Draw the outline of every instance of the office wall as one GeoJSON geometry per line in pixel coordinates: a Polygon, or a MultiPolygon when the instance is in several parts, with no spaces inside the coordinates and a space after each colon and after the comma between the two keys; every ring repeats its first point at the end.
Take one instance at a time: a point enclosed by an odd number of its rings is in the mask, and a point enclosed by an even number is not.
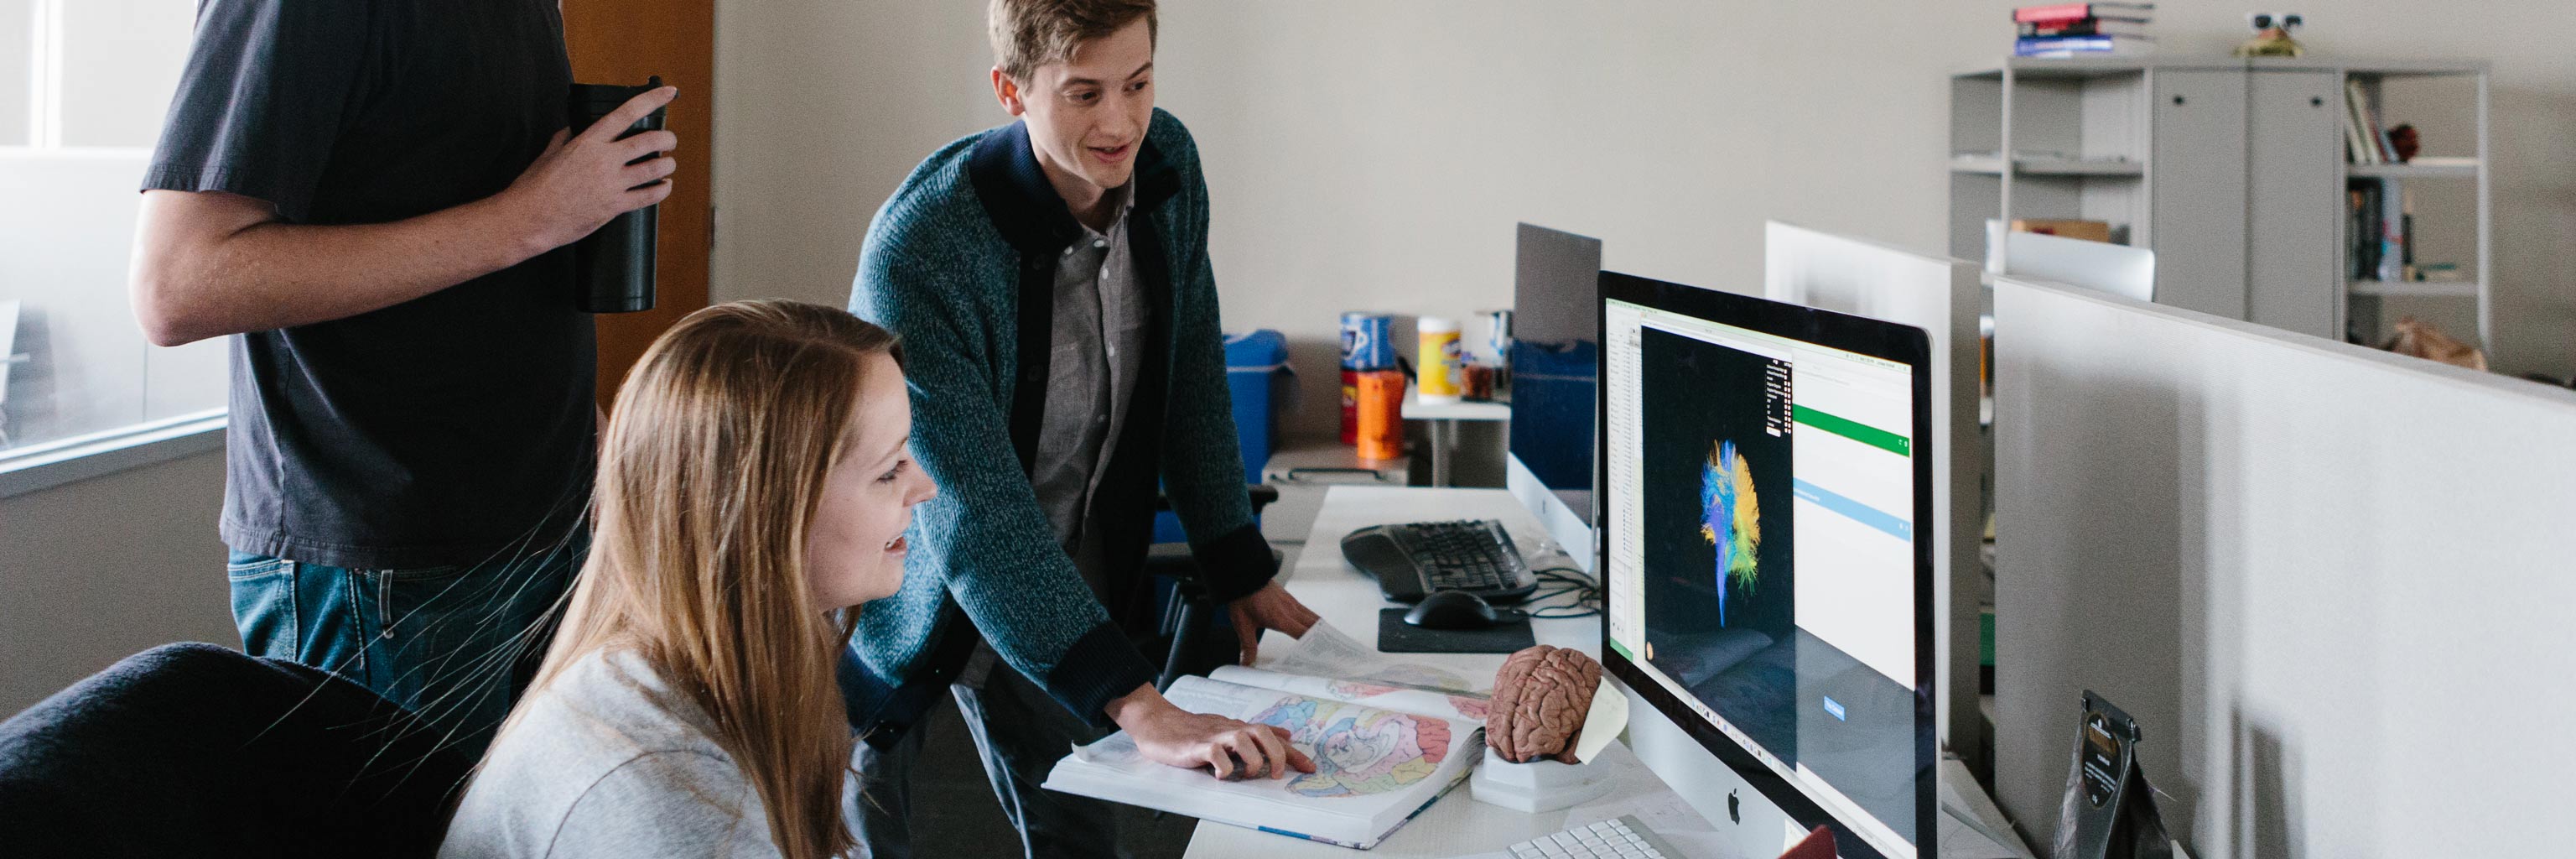
{"type": "MultiPolygon", "coordinates": [[[[23,144],[30,138],[30,109],[34,64],[27,62],[0,62],[0,140],[12,144],[23,144]]],[[[0,56],[25,57],[34,50],[33,36],[36,30],[32,0],[0,0],[0,56]]]]}
{"type": "MultiPolygon", "coordinates": [[[[1173,0],[1163,9],[1158,99],[1193,127],[1214,193],[1213,249],[1229,328],[1278,327],[1295,339],[1307,391],[1297,429],[1320,434],[1336,422],[1330,367],[1335,312],[1346,309],[1463,313],[1510,302],[1512,222],[1522,219],[1603,237],[1608,267],[1751,293],[1758,289],[1765,218],[1935,251],[1946,243],[1946,73],[1992,60],[2009,47],[2008,0],[1851,4],[1750,0],[1573,4],[1512,0],[1173,0]]],[[[989,93],[981,2],[899,3],[886,0],[719,0],[716,299],[777,295],[842,302],[868,218],[917,160],[943,142],[1005,120],[989,93]]],[[[2302,34],[2317,52],[2390,57],[2488,57],[2494,61],[2500,369],[2576,372],[2576,267],[2560,250],[2576,241],[2576,50],[2576,19],[2561,0],[2501,0],[2463,9],[2397,0],[2316,0],[2298,7],[2314,24],[2302,34]]],[[[2155,26],[2168,53],[2222,54],[2241,36],[2243,2],[2165,0],[2155,26]]]]}
{"type": "Polygon", "coordinates": [[[1997,797],[2037,844],[2049,843],[2074,747],[2081,690],[2096,690],[2141,721],[2140,757],[2167,819],[2201,859],[2563,854],[2564,779],[2558,763],[2576,759],[2576,737],[2552,727],[2550,716],[2576,704],[2576,629],[2564,617],[2576,598],[2569,499],[2576,496],[2576,393],[2177,310],[2008,281],[1996,286],[1997,474],[1997,797]]]}
{"type": "Polygon", "coordinates": [[[221,567],[226,553],[216,534],[224,483],[224,453],[212,451],[0,500],[0,719],[125,656],[171,641],[198,640],[238,647],[221,567]]]}
{"type": "Polygon", "coordinates": [[[73,147],[149,147],[158,139],[168,102],[187,59],[186,48],[195,23],[196,0],[71,0],[63,5],[65,37],[62,61],[62,144],[73,147]]]}
{"type": "Polygon", "coordinates": [[[59,50],[44,67],[60,71],[58,111],[60,143],[73,147],[149,146],[156,137],[171,90],[184,65],[197,0],[56,0],[63,37],[59,44],[43,39],[37,25],[40,0],[0,0],[0,63],[0,146],[25,146],[38,123],[31,122],[40,64],[29,61],[59,50]]]}

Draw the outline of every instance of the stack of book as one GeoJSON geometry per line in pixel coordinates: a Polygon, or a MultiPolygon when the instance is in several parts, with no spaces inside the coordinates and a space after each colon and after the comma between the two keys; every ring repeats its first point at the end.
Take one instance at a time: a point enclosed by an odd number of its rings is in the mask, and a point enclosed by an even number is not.
{"type": "Polygon", "coordinates": [[[2357,164],[2403,163],[2406,159],[2399,157],[2394,143],[2376,111],[2361,80],[2347,78],[2346,83],[2346,105],[2348,116],[2345,124],[2348,161],[2357,164]]]}
{"type": "Polygon", "coordinates": [[[2393,178],[2354,177],[2348,180],[2347,277],[2353,280],[2391,283],[2426,279],[2414,263],[2413,193],[2393,178]]]}
{"type": "Polygon", "coordinates": [[[2062,58],[2084,56],[2132,56],[2152,53],[2154,42],[2145,33],[2154,5],[2140,2],[2076,2],[2018,8],[2013,12],[2018,31],[2014,56],[2040,58],[2062,58]]]}

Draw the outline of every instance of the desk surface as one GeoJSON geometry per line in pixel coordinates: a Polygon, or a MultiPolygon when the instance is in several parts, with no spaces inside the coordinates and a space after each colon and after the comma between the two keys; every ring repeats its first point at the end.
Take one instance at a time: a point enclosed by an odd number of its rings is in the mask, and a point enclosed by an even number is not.
{"type": "Polygon", "coordinates": [[[1459,401],[1444,403],[1426,403],[1421,400],[1417,391],[1409,387],[1400,408],[1400,418],[1411,420],[1506,421],[1510,416],[1510,406],[1506,403],[1483,401],[1459,401]]]}
{"type": "MultiPolygon", "coordinates": [[[[1388,606],[1373,579],[1349,566],[1339,553],[1339,539],[1354,529],[1384,523],[1462,518],[1501,520],[1517,544],[1526,548],[1546,545],[1543,528],[1509,493],[1501,490],[1338,486],[1331,489],[1315,521],[1304,550],[1284,576],[1283,586],[1326,620],[1362,643],[1376,647],[1377,611],[1388,606]]],[[[1405,859],[1411,857],[1450,857],[1487,852],[1564,828],[1567,811],[1526,814],[1472,801],[1470,787],[1463,782],[1374,849],[1365,853],[1212,822],[1199,822],[1186,856],[1192,859],[1311,856],[1338,859],[1405,859]]],[[[1597,802],[1649,795],[1667,788],[1620,743],[1611,744],[1596,764],[1618,769],[1616,788],[1597,802]]],[[[1600,619],[1588,618],[1533,621],[1533,631],[1538,642],[1598,655],[1600,619]]],[[[1506,658],[1499,654],[1403,654],[1403,659],[1489,677],[1506,658]]],[[[1284,646],[1288,640],[1274,631],[1263,646],[1284,646]]]]}

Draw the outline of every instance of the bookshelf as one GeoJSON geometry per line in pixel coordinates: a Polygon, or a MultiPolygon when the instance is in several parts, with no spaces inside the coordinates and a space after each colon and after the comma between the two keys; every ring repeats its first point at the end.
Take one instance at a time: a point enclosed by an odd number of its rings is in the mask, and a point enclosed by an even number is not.
{"type": "MultiPolygon", "coordinates": [[[[2480,174],[2480,164],[2474,160],[2462,160],[2458,162],[2382,164],[2357,164],[2347,163],[2348,175],[2353,176],[2409,178],[2473,178],[2480,174]]],[[[2417,162],[2434,160],[2429,157],[2419,156],[2417,162]]]]}
{"type": "Polygon", "coordinates": [[[2388,311],[2422,312],[2426,301],[2473,315],[2480,344],[2490,339],[2491,247],[2487,66],[2475,61],[2153,57],[2097,57],[2069,59],[2013,59],[1951,76],[1949,252],[1962,259],[1985,260],[1987,219],[2087,219],[2110,223],[2113,241],[2158,251],[2157,302],[2323,336],[2379,342],[2388,311]],[[2443,280],[2381,280],[2358,276],[2351,190],[2367,185],[2401,202],[2420,199],[2407,248],[2441,255],[2443,280]],[[2350,163],[2346,92],[2361,92],[2374,119],[2391,98],[2409,106],[2390,119],[2418,125],[2425,150],[2409,163],[2350,163]]]}

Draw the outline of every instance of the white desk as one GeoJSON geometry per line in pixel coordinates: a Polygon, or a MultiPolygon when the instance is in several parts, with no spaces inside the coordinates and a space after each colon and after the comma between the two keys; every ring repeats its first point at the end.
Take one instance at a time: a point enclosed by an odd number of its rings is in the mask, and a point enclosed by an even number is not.
{"type": "MultiPolygon", "coordinates": [[[[1351,531],[1368,525],[1436,519],[1498,519],[1519,546],[1532,555],[1548,543],[1538,523],[1508,492],[1497,490],[1335,486],[1328,492],[1304,549],[1282,577],[1284,586],[1318,614],[1357,640],[1375,647],[1379,609],[1394,606],[1383,598],[1374,579],[1347,565],[1339,550],[1339,539],[1351,531]]],[[[1462,782],[1373,850],[1363,852],[1211,822],[1200,822],[1185,856],[1191,859],[1233,859],[1237,857],[1328,857],[1332,859],[1430,859],[1492,851],[1564,828],[1565,811],[1526,814],[1472,801],[1470,788],[1462,782]]],[[[1596,763],[1618,769],[1617,787],[1600,801],[1647,795],[1668,789],[1621,744],[1612,743],[1596,763]]],[[[1598,657],[1600,621],[1598,617],[1533,621],[1533,631],[1538,643],[1578,649],[1598,657]]],[[[1404,654],[1403,659],[1489,678],[1506,657],[1500,654],[1404,654]]],[[[1284,646],[1289,640],[1273,631],[1263,647],[1284,646]]]]}
{"type": "Polygon", "coordinates": [[[1400,417],[1405,420],[1421,420],[1427,422],[1432,469],[1431,480],[1433,487],[1447,487],[1453,485],[1451,467],[1456,449],[1459,445],[1459,423],[1463,421],[1508,421],[1511,407],[1506,403],[1461,401],[1445,403],[1425,403],[1420,398],[1418,389],[1409,386],[1400,408],[1400,417]]]}
{"type": "MultiPolygon", "coordinates": [[[[1552,547],[1535,518],[1505,490],[1335,486],[1328,491],[1304,547],[1280,577],[1285,588],[1335,626],[1373,649],[1377,643],[1377,611],[1395,605],[1384,600],[1374,579],[1347,565],[1338,549],[1341,537],[1361,527],[1387,523],[1459,518],[1500,520],[1523,552],[1534,555],[1552,547]]],[[[1473,801],[1471,788],[1462,782],[1374,849],[1365,852],[1205,821],[1198,824],[1184,859],[1235,859],[1239,857],[1318,857],[1322,859],[1438,859],[1497,851],[1530,838],[1563,830],[1569,809],[1529,815],[1473,801]]],[[[1589,806],[1670,791],[1669,787],[1639,762],[1623,741],[1610,744],[1595,763],[1616,770],[1615,788],[1589,806]]],[[[1533,633],[1539,643],[1575,649],[1599,657],[1599,617],[1533,621],[1533,633]]],[[[1956,761],[1943,761],[1943,778],[1965,795],[1967,809],[1991,831],[2010,832],[2010,826],[1956,761]]],[[[1506,657],[1499,654],[1404,654],[1403,659],[1488,678],[1506,657]]],[[[1285,646],[1290,640],[1275,631],[1266,636],[1263,647],[1285,646]]],[[[2019,856],[2033,855],[2015,838],[2009,848],[2019,856]]]]}
{"type": "Polygon", "coordinates": [[[1407,420],[1492,421],[1508,420],[1510,416],[1510,404],[1502,402],[1461,400],[1443,403],[1431,403],[1421,400],[1417,389],[1409,387],[1400,408],[1400,417],[1407,420]]]}

